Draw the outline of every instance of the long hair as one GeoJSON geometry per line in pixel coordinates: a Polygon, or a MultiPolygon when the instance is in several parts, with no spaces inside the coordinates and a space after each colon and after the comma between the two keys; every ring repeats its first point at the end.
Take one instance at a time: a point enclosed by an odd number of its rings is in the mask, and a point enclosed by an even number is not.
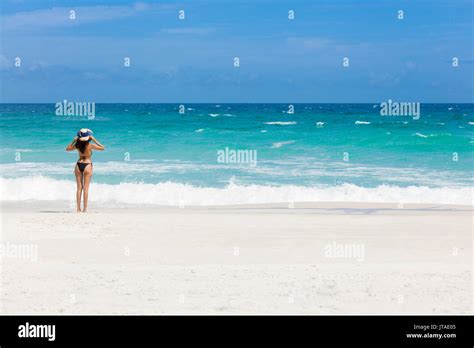
{"type": "Polygon", "coordinates": [[[89,142],[87,141],[85,141],[77,140],[75,144],[75,147],[82,153],[84,153],[86,147],[89,142]]]}

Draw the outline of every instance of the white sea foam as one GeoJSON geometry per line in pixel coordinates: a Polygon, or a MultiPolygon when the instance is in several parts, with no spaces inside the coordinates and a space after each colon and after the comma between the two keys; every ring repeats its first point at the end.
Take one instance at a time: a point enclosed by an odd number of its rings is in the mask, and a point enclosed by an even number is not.
{"type": "Polygon", "coordinates": [[[278,142],[272,143],[272,148],[280,148],[286,145],[288,145],[296,142],[294,141],[285,141],[281,142],[278,142]]]}
{"type": "Polygon", "coordinates": [[[218,114],[210,113],[209,116],[213,117],[217,117],[221,114],[218,114]]]}
{"type": "Polygon", "coordinates": [[[358,120],[354,123],[357,125],[364,125],[371,124],[371,122],[365,121],[360,121],[358,120]]]}
{"type": "Polygon", "coordinates": [[[294,125],[298,123],[294,121],[274,121],[272,122],[267,122],[264,124],[273,125],[294,125]]]}
{"type": "Polygon", "coordinates": [[[203,128],[195,130],[196,133],[200,133],[204,131],[204,129],[203,128]]]}
{"type": "MultiPolygon", "coordinates": [[[[115,185],[91,183],[90,200],[102,206],[110,206],[116,204],[134,204],[138,205],[149,204],[155,205],[178,206],[182,204],[199,206],[291,202],[351,202],[422,203],[463,204],[472,205],[472,191],[471,187],[449,188],[431,188],[424,186],[415,186],[403,187],[382,185],[374,188],[365,188],[350,184],[328,187],[308,187],[291,185],[279,186],[247,185],[237,185],[231,182],[225,188],[198,187],[180,183],[165,182],[156,184],[134,183],[123,183],[115,185]]],[[[9,179],[0,178],[0,201],[25,201],[30,200],[63,201],[70,201],[74,199],[75,193],[75,181],[59,180],[39,176],[9,179]]]]}
{"type": "Polygon", "coordinates": [[[428,138],[428,136],[420,133],[415,133],[416,136],[424,138],[428,138]]]}
{"type": "Polygon", "coordinates": [[[322,122],[320,121],[316,123],[316,125],[319,129],[320,128],[324,127],[325,123],[326,122],[322,122]]]}

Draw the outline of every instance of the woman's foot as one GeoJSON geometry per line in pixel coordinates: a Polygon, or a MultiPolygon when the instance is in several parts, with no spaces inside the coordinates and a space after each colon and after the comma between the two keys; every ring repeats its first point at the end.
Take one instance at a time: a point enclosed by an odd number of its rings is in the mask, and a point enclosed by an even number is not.
{"type": "Polygon", "coordinates": [[[81,209],[79,208],[75,211],[78,213],[82,212],[81,211],[81,209]]]}
{"type": "Polygon", "coordinates": [[[85,209],[81,212],[86,213],[88,211],[85,209]]]}

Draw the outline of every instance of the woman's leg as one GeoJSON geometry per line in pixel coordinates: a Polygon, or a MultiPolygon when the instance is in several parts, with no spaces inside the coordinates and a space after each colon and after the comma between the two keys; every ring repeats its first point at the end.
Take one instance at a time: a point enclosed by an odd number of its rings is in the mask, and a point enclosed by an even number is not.
{"type": "Polygon", "coordinates": [[[77,188],[76,195],[76,202],[77,212],[81,212],[81,200],[83,185],[83,174],[81,173],[76,165],[75,173],[76,179],[77,188]]]}
{"type": "Polygon", "coordinates": [[[92,175],[92,164],[89,164],[85,169],[83,174],[84,178],[84,183],[83,187],[84,193],[84,205],[83,212],[85,212],[87,211],[88,203],[88,194],[89,186],[92,175]]]}

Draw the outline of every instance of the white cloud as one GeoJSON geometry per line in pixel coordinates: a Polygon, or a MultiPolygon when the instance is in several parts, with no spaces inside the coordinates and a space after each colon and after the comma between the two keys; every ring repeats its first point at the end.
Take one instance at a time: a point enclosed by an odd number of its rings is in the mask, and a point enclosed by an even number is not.
{"type": "Polygon", "coordinates": [[[153,6],[142,2],[138,2],[130,6],[94,6],[72,7],[56,7],[26,12],[20,12],[13,14],[0,17],[1,26],[3,30],[34,30],[78,24],[82,24],[119,19],[136,15],[137,13],[149,10],[153,6]],[[71,21],[70,16],[70,10],[75,10],[75,19],[71,21]]]}
{"type": "Polygon", "coordinates": [[[160,30],[160,33],[171,34],[191,34],[202,35],[210,33],[214,31],[214,29],[212,28],[207,28],[201,27],[203,28],[197,27],[179,27],[177,28],[164,28],[160,30]]]}
{"type": "Polygon", "coordinates": [[[13,66],[13,61],[9,61],[3,54],[0,54],[0,70],[7,69],[13,66]]]}
{"type": "Polygon", "coordinates": [[[307,49],[319,49],[323,48],[328,45],[331,41],[327,39],[323,38],[313,37],[291,37],[286,40],[287,44],[307,49]]]}

